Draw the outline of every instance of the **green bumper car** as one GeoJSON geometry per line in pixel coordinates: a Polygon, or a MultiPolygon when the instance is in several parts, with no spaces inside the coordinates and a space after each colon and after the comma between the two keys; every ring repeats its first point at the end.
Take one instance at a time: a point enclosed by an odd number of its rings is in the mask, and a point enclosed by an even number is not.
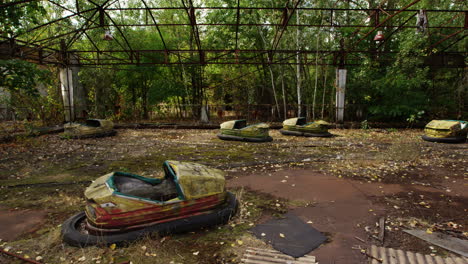
{"type": "Polygon", "coordinates": [[[191,231],[202,228],[227,223],[231,217],[235,215],[238,207],[238,202],[234,195],[225,189],[225,173],[221,170],[210,168],[201,164],[167,160],[163,165],[165,173],[164,177],[154,178],[148,178],[124,172],[113,172],[97,178],[85,191],[86,205],[85,210],[70,217],[62,225],[62,236],[64,241],[70,245],[80,247],[112,243],[124,244],[150,235],[154,233],[161,235],[191,231]]]}
{"type": "Polygon", "coordinates": [[[331,125],[327,122],[322,120],[307,123],[306,118],[302,117],[292,118],[283,121],[283,128],[279,131],[284,135],[300,136],[309,137],[330,137],[333,135],[328,132],[328,127],[331,125]]]}
{"type": "Polygon", "coordinates": [[[421,139],[432,142],[447,143],[460,143],[465,142],[467,138],[468,128],[468,122],[464,121],[456,120],[433,120],[427,124],[424,130],[425,134],[421,139]]]}
{"type": "Polygon", "coordinates": [[[64,125],[64,132],[62,136],[65,138],[80,138],[78,139],[87,138],[111,136],[116,135],[113,122],[109,120],[99,119],[88,119],[84,124],[78,123],[68,123],[64,125]]]}
{"type": "Polygon", "coordinates": [[[246,120],[231,120],[233,121],[228,121],[221,124],[220,133],[216,136],[223,140],[230,140],[250,142],[269,142],[273,140],[269,135],[269,126],[265,123],[260,123],[248,126],[246,120]]]}

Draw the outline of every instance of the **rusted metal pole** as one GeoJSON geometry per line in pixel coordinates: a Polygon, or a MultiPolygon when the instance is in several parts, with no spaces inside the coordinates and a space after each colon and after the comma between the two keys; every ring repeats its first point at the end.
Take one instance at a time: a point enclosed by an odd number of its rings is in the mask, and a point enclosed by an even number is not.
{"type": "Polygon", "coordinates": [[[463,30],[460,30],[449,35],[433,44],[429,47],[429,50],[431,50],[438,45],[443,42],[464,31],[466,29],[461,29],[463,30]]]}
{"type": "MultiPolygon", "coordinates": [[[[386,40],[390,39],[391,36],[399,30],[415,16],[416,16],[417,13],[415,13],[412,15],[406,20],[398,27],[387,36],[385,38],[386,40]]],[[[385,45],[383,44],[387,41],[382,41],[376,49],[379,50],[382,45],[385,45]]]]}

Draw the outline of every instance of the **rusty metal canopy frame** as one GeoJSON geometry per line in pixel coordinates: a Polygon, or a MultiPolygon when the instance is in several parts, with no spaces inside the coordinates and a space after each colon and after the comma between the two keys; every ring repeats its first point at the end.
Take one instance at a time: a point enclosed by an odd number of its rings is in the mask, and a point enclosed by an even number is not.
{"type": "MultiPolygon", "coordinates": [[[[115,0],[88,0],[85,5],[80,5],[78,1],[74,1],[42,0],[44,4],[63,12],[65,16],[28,28],[25,32],[9,37],[0,37],[0,58],[19,58],[42,64],[91,66],[111,65],[160,65],[165,66],[176,65],[245,64],[297,64],[296,55],[300,54],[300,64],[309,65],[329,65],[344,66],[359,65],[365,54],[374,54],[391,60],[399,52],[383,49],[385,43],[373,44],[373,34],[378,29],[385,29],[388,33],[385,41],[397,36],[404,29],[417,29],[416,25],[410,23],[420,10],[410,9],[421,0],[415,0],[400,9],[331,8],[306,7],[306,1],[298,0],[287,0],[283,6],[273,7],[262,7],[242,6],[241,0],[237,0],[235,6],[218,6],[214,7],[198,6],[191,0],[172,1],[173,6],[162,7],[151,5],[149,0],[140,0],[138,8],[126,6],[125,1],[115,0]],[[336,28],[353,28],[352,40],[347,39],[347,44],[342,37],[333,48],[316,50],[279,48],[285,31],[289,28],[304,28],[325,30],[336,37],[336,28]],[[251,41],[242,34],[242,29],[254,27],[270,30],[274,37],[270,41],[269,48],[259,49],[239,49],[240,42],[251,41]],[[162,48],[154,49],[139,49],[132,46],[130,32],[141,27],[156,31],[158,37],[155,41],[162,48]],[[210,49],[210,43],[203,43],[203,36],[210,30],[216,31],[220,27],[233,28],[232,41],[226,40],[223,49],[210,49]],[[182,49],[176,44],[168,42],[164,37],[164,31],[185,29],[185,36],[181,36],[180,42],[186,42],[190,48],[182,49]],[[318,23],[293,23],[291,18],[299,12],[304,16],[319,12],[323,19],[318,23]],[[213,12],[232,13],[232,17],[221,22],[209,22],[204,18],[213,12]],[[341,15],[352,12],[362,15],[362,23],[357,24],[342,23],[341,15]],[[256,12],[268,12],[269,17],[277,21],[251,21],[252,14],[256,12]],[[138,23],[124,23],[132,13],[144,14],[145,20],[138,23]],[[106,31],[111,31],[114,35],[108,45],[98,43],[105,40],[99,37],[106,31]],[[172,19],[163,16],[168,9],[174,12],[172,19]],[[92,48],[82,48],[85,41],[89,42],[87,46],[92,48]],[[365,45],[359,45],[362,41],[367,41],[365,45]],[[397,16],[402,22],[395,22],[397,16]],[[316,60],[319,55],[320,61],[316,60]]],[[[432,38],[437,37],[436,41],[428,46],[428,50],[434,50],[447,55],[466,56],[466,51],[447,51],[465,38],[468,25],[468,10],[425,10],[430,22],[432,17],[444,14],[452,18],[437,25],[429,23],[427,29],[432,38]]],[[[1,4],[0,8],[15,6],[20,9],[30,0],[1,4]]]]}

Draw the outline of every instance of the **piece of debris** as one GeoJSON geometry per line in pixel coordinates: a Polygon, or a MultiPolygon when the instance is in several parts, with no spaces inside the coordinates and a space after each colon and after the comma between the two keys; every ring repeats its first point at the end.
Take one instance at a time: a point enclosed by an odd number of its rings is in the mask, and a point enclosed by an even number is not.
{"type": "Polygon", "coordinates": [[[378,237],[382,244],[382,245],[384,244],[385,228],[385,217],[381,217],[379,220],[379,226],[380,230],[379,231],[379,235],[378,237]]]}
{"type": "Polygon", "coordinates": [[[460,264],[467,263],[466,259],[453,257],[449,258],[443,258],[439,256],[424,255],[408,251],[404,251],[391,248],[379,247],[372,245],[369,249],[363,250],[370,259],[369,264],[391,264],[396,263],[417,264],[440,263],[449,263],[460,264]]]}
{"type": "Polygon", "coordinates": [[[364,249],[362,249],[360,250],[361,254],[362,254],[371,259],[372,263],[372,264],[377,263],[383,263],[383,259],[379,258],[374,255],[368,253],[368,251],[364,249]]]}
{"type": "Polygon", "coordinates": [[[295,214],[288,213],[281,219],[272,219],[263,224],[260,224],[251,229],[254,234],[260,239],[264,240],[271,244],[275,249],[286,254],[296,258],[301,257],[313,250],[327,240],[327,238],[317,230],[313,228],[310,224],[307,224],[300,219],[295,214]]]}
{"type": "Polygon", "coordinates": [[[354,236],[355,239],[362,242],[362,243],[366,243],[365,242],[363,239],[356,236],[354,236]]]}
{"type": "Polygon", "coordinates": [[[73,138],[78,139],[98,137],[114,136],[116,134],[116,130],[113,130],[114,126],[113,122],[109,120],[99,119],[87,119],[85,124],[73,123],[68,123],[64,125],[64,132],[62,136],[64,138],[73,138]]]}
{"type": "Polygon", "coordinates": [[[274,250],[255,248],[249,247],[246,251],[241,259],[242,263],[249,264],[254,264],[258,263],[267,264],[317,264],[315,256],[306,255],[302,257],[296,259],[290,256],[281,253],[281,252],[274,250]]]}
{"type": "Polygon", "coordinates": [[[438,232],[433,232],[430,234],[425,231],[421,230],[402,230],[405,232],[435,245],[456,253],[468,258],[468,241],[457,238],[438,232]]]}

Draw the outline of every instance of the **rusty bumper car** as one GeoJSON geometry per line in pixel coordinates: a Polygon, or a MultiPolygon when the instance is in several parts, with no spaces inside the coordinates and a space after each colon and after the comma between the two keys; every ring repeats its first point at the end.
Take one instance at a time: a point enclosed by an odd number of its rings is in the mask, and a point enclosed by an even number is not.
{"type": "Polygon", "coordinates": [[[465,142],[467,138],[468,128],[468,122],[464,121],[456,120],[433,120],[427,124],[424,129],[425,135],[421,136],[423,140],[431,142],[448,143],[461,143],[465,142]]]}
{"type": "Polygon", "coordinates": [[[99,119],[88,119],[85,123],[81,124],[82,123],[68,123],[64,125],[64,132],[62,137],[67,138],[72,138],[77,139],[99,137],[112,136],[116,134],[113,122],[109,120],[99,119]]]}
{"type": "Polygon", "coordinates": [[[295,118],[286,119],[283,123],[283,127],[280,131],[281,134],[286,135],[298,136],[311,137],[330,137],[333,135],[328,132],[328,127],[331,125],[327,122],[322,120],[307,123],[305,117],[299,117],[295,118]]]}
{"type": "Polygon", "coordinates": [[[247,125],[247,121],[243,119],[244,120],[234,120],[225,122],[220,125],[220,133],[216,136],[223,140],[229,140],[251,142],[269,142],[273,140],[271,136],[269,136],[269,125],[265,123],[260,123],[248,126],[247,125]]]}
{"type": "Polygon", "coordinates": [[[174,161],[166,161],[163,166],[165,173],[164,178],[148,178],[132,174],[120,172],[114,172],[103,176],[94,181],[85,191],[87,202],[85,211],[72,216],[62,224],[62,236],[64,241],[70,245],[79,247],[103,244],[126,243],[154,233],[161,235],[172,233],[185,232],[205,227],[227,223],[237,210],[238,204],[234,195],[226,191],[224,173],[216,169],[212,169],[200,164],[174,161]]]}

